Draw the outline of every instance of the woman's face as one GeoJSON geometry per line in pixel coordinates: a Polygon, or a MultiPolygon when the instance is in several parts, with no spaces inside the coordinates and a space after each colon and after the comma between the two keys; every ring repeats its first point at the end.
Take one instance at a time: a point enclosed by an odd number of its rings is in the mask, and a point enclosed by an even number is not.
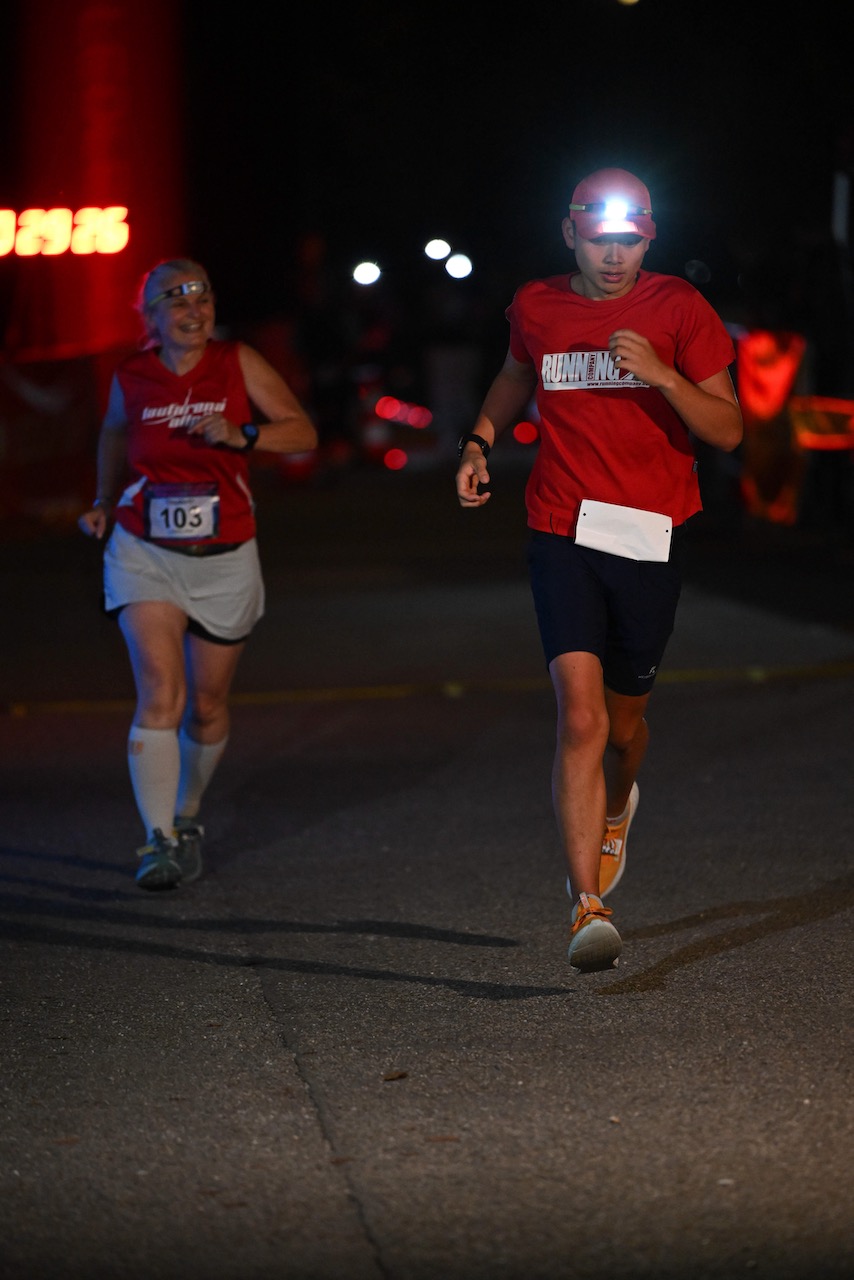
{"type": "MultiPolygon", "coordinates": [[[[165,350],[173,350],[177,353],[187,353],[204,348],[213,335],[215,323],[215,302],[212,290],[207,286],[202,292],[178,293],[174,296],[162,298],[148,310],[149,332],[165,350]]],[[[160,283],[160,292],[165,293],[185,284],[198,280],[198,274],[187,272],[173,272],[160,283]]]]}

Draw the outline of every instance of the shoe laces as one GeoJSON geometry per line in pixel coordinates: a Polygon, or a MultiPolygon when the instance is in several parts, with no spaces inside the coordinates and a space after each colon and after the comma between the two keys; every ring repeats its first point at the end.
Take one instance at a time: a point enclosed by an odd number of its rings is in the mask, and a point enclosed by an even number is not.
{"type": "Polygon", "coordinates": [[[579,905],[576,918],[571,927],[571,933],[575,934],[579,929],[593,919],[600,919],[605,920],[613,914],[612,910],[599,903],[591,902],[587,894],[582,893],[579,897],[579,905]]]}
{"type": "Polygon", "coordinates": [[[608,831],[603,839],[602,848],[601,852],[602,856],[617,858],[619,856],[622,845],[622,840],[617,836],[608,831]]]}

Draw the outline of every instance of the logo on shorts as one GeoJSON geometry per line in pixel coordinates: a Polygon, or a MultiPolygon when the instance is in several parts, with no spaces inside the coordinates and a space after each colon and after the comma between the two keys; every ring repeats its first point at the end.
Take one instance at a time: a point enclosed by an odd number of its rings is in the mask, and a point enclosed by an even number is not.
{"type": "Polygon", "coordinates": [[[637,677],[640,680],[649,680],[654,678],[657,671],[657,667],[653,666],[647,674],[642,676],[637,677]]]}

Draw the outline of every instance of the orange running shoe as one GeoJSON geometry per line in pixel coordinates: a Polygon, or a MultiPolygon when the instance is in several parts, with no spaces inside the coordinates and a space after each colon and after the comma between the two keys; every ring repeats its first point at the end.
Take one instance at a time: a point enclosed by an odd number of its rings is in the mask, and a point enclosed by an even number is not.
{"type": "Polygon", "coordinates": [[[616,887],[624,872],[628,832],[639,803],[639,790],[636,782],[632,787],[627,807],[621,820],[613,824],[607,823],[603,841],[600,862],[599,888],[602,899],[616,887]]]}
{"type": "Polygon", "coordinates": [[[613,912],[604,906],[599,897],[582,893],[572,912],[572,929],[568,952],[568,957],[571,964],[582,972],[591,972],[616,967],[622,948],[622,942],[618,931],[608,918],[613,912]]]}

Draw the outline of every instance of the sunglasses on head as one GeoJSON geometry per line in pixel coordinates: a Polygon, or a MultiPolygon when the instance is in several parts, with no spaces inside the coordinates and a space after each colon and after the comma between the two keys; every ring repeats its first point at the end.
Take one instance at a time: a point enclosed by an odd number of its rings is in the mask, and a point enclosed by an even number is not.
{"type": "Polygon", "coordinates": [[[152,306],[165,299],[181,296],[200,294],[209,291],[210,287],[206,281],[192,280],[166,290],[157,295],[149,301],[148,306],[152,306]]]}

